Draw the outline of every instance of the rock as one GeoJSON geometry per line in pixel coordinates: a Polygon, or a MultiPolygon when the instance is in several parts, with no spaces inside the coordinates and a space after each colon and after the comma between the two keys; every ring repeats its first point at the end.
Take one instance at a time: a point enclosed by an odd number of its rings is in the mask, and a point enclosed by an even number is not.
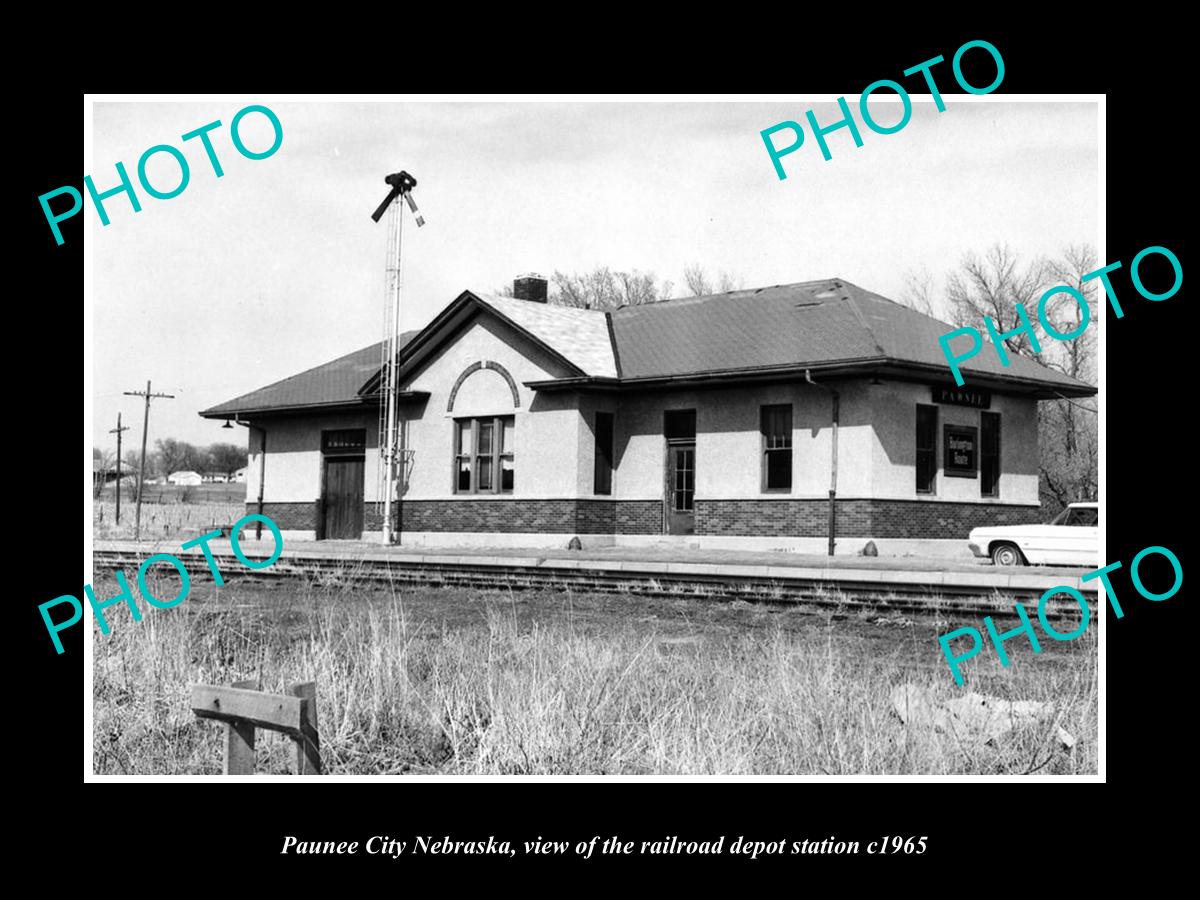
{"type": "MultiPolygon", "coordinates": [[[[1033,701],[1010,701],[973,692],[945,701],[935,701],[928,690],[906,682],[894,689],[891,696],[892,707],[904,724],[951,734],[958,739],[986,743],[995,741],[1019,725],[1044,719],[1053,713],[1053,707],[1048,703],[1033,701]]],[[[1076,739],[1061,727],[1057,727],[1057,739],[1067,750],[1075,745],[1076,739]]]]}
{"type": "Polygon", "coordinates": [[[861,555],[868,557],[878,557],[878,550],[873,541],[868,541],[861,551],[861,555]]]}
{"type": "Polygon", "coordinates": [[[582,545],[580,539],[575,535],[570,541],[566,549],[578,551],[582,549],[582,545]]]}

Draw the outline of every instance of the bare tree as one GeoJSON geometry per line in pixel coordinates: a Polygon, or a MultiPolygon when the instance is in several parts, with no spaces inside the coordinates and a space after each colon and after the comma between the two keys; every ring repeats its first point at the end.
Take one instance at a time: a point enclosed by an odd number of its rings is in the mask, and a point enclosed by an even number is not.
{"type": "Polygon", "coordinates": [[[614,271],[604,265],[587,272],[577,273],[565,273],[556,270],[551,277],[551,289],[548,299],[550,303],[577,308],[611,310],[626,305],[637,305],[656,302],[670,297],[673,286],[669,281],[660,282],[654,273],[642,273],[635,269],[628,271],[614,271]]]}
{"type": "Polygon", "coordinates": [[[247,465],[248,453],[246,446],[242,446],[226,443],[215,443],[207,448],[207,455],[208,467],[211,471],[220,473],[228,477],[232,476],[236,470],[247,465]]]}
{"type": "Polygon", "coordinates": [[[196,458],[196,449],[191,445],[172,438],[156,440],[157,454],[163,476],[168,476],[173,473],[187,469],[193,464],[196,458]]]}
{"type": "Polygon", "coordinates": [[[899,299],[902,304],[926,315],[936,318],[941,318],[938,308],[936,279],[926,266],[919,269],[909,269],[905,276],[904,284],[899,299]]]}
{"type": "MultiPolygon", "coordinates": [[[[1043,503],[1053,510],[1075,500],[1096,498],[1098,486],[1098,418],[1093,401],[1085,402],[1062,398],[1039,403],[1039,442],[1041,454],[1041,490],[1043,503]]],[[[1085,300],[1089,325],[1079,335],[1067,341],[1044,340],[1041,361],[1078,380],[1094,385],[1096,378],[1096,329],[1091,323],[1098,315],[1095,281],[1085,282],[1083,276],[1096,268],[1096,253],[1089,244],[1066,246],[1061,257],[1048,263],[1047,268],[1055,284],[1071,287],[1085,300]]],[[[1084,323],[1084,308],[1066,292],[1050,298],[1046,308],[1046,317],[1050,326],[1060,334],[1075,333],[1084,323]]]]}
{"type": "Polygon", "coordinates": [[[93,470],[93,496],[98,499],[109,479],[109,474],[115,467],[115,452],[108,450],[103,450],[93,447],[93,454],[94,465],[93,470]]]}
{"type": "MultiPolygon", "coordinates": [[[[985,317],[992,319],[1000,332],[1011,332],[1022,324],[1017,311],[1018,304],[1024,307],[1032,322],[1036,322],[1037,301],[1047,281],[1050,266],[1040,257],[1024,265],[1007,246],[997,244],[988,249],[982,258],[973,253],[966,254],[957,270],[951,273],[947,279],[946,294],[953,320],[958,325],[980,328],[985,317]]],[[[1023,332],[1003,339],[1007,349],[1014,353],[1029,356],[1033,355],[1028,335],[1023,332]]]]}
{"type": "Polygon", "coordinates": [[[691,296],[702,296],[739,290],[743,287],[744,279],[740,276],[735,276],[724,270],[718,270],[714,276],[710,277],[699,263],[693,263],[685,266],[684,271],[684,283],[691,296]]]}

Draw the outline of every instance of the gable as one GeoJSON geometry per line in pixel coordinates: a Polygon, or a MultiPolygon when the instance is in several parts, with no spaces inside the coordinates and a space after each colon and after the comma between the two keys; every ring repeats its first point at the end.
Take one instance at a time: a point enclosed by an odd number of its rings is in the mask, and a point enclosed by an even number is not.
{"type": "Polygon", "coordinates": [[[528,409],[534,393],[524,386],[524,382],[570,377],[574,372],[559,359],[507,323],[480,310],[467,323],[455,329],[415,368],[402,367],[401,384],[404,390],[430,394],[430,411],[436,414],[449,412],[451,405],[456,416],[487,407],[503,409],[515,408],[528,409]],[[515,403],[511,393],[515,390],[518,394],[515,403]]]}

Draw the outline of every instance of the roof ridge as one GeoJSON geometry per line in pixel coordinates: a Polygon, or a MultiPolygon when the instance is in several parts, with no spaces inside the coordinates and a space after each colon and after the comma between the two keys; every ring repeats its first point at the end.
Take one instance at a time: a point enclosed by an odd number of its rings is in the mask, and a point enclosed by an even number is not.
{"type": "Polygon", "coordinates": [[[845,291],[845,297],[855,317],[866,332],[872,343],[881,356],[887,356],[886,352],[875,333],[875,332],[856,302],[851,288],[855,291],[863,290],[857,286],[840,278],[836,278],[832,281],[845,291]]]}
{"type": "Polygon", "coordinates": [[[723,292],[675,297],[636,304],[623,304],[612,311],[613,313],[628,309],[634,309],[644,307],[655,307],[680,301],[691,300],[713,299],[728,296],[732,294],[754,294],[765,290],[785,288],[798,288],[829,283],[836,279],[830,278],[821,278],[812,280],[742,288],[723,292]]]}

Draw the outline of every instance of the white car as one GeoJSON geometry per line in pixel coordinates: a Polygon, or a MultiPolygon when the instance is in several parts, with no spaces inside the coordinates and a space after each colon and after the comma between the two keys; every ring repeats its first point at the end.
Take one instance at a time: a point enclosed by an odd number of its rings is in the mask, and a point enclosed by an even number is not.
{"type": "Polygon", "coordinates": [[[1097,567],[1099,563],[1098,531],[1099,513],[1097,502],[1079,502],[1069,504],[1048,524],[979,527],[971,530],[968,537],[968,546],[976,557],[990,557],[996,566],[1013,566],[1031,564],[1072,565],[1097,567]]]}

